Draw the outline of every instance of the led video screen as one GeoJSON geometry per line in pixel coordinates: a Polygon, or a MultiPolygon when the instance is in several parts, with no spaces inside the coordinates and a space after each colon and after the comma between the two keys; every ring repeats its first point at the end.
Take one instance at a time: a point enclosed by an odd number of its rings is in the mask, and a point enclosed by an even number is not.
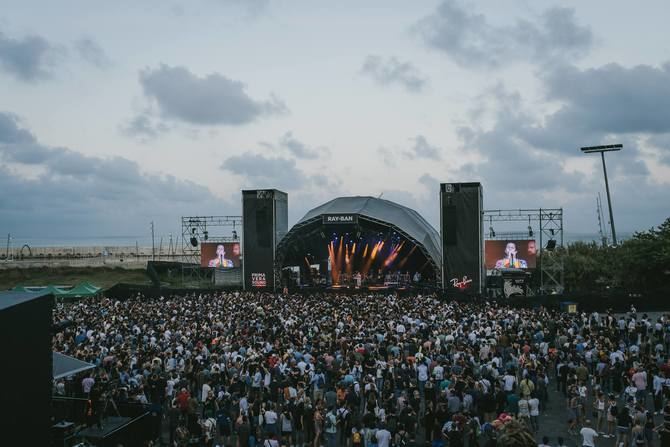
{"type": "Polygon", "coordinates": [[[536,260],[537,248],[535,240],[487,240],[485,243],[485,265],[486,269],[516,268],[525,269],[536,268],[536,260]]]}
{"type": "Polygon", "coordinates": [[[201,267],[224,268],[240,268],[240,242],[211,243],[201,243],[201,267]]]}

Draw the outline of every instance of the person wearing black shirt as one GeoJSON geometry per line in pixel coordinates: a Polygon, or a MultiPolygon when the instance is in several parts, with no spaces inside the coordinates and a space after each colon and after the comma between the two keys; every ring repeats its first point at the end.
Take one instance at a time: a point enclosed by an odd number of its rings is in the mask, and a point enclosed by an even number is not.
{"type": "Polygon", "coordinates": [[[433,407],[433,402],[427,400],[423,420],[425,432],[425,438],[427,442],[432,442],[434,437],[435,425],[436,416],[433,407]]]}
{"type": "Polygon", "coordinates": [[[628,435],[630,431],[630,427],[632,423],[632,420],[629,414],[629,411],[627,407],[623,407],[619,413],[616,418],[617,420],[617,435],[615,445],[620,445],[620,443],[627,444],[628,435]]]}

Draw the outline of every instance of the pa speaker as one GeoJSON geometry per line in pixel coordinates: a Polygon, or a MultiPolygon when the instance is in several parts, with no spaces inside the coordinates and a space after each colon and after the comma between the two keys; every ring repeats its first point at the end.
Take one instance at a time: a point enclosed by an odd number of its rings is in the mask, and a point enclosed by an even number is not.
{"type": "Polygon", "coordinates": [[[483,290],[484,271],[483,246],[483,190],[480,183],[442,183],[440,187],[440,213],[442,248],[442,283],[444,288],[451,288],[456,287],[466,292],[479,293],[483,290]]]}
{"type": "Polygon", "coordinates": [[[274,290],[276,284],[281,278],[275,278],[274,265],[276,247],[280,240],[288,231],[288,197],[286,193],[273,189],[269,190],[242,190],[243,230],[243,273],[245,290],[259,289],[274,290]]]}

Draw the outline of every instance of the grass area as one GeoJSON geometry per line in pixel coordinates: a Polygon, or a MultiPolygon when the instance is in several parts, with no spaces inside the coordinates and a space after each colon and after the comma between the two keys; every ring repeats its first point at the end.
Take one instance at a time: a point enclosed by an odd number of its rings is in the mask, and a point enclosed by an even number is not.
{"type": "Polygon", "coordinates": [[[149,284],[150,282],[144,270],[116,268],[104,268],[58,267],[52,268],[43,267],[39,268],[20,268],[0,270],[0,290],[6,290],[11,289],[18,285],[32,286],[61,285],[74,285],[83,281],[87,281],[99,287],[108,288],[118,283],[149,284]]]}

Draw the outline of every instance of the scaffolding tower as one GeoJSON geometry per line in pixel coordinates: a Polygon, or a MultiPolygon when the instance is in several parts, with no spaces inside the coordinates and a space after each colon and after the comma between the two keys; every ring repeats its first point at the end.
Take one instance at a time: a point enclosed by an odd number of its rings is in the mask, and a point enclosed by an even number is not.
{"type": "Polygon", "coordinates": [[[563,208],[538,208],[540,209],[490,210],[484,210],[484,220],[489,226],[489,232],[487,238],[491,240],[514,239],[531,239],[537,230],[539,236],[539,260],[540,288],[542,293],[552,293],[559,294],[564,292],[564,267],[562,254],[564,243],[563,208]],[[501,232],[494,231],[494,222],[523,222],[528,224],[527,231],[501,232]]]}
{"type": "Polygon", "coordinates": [[[185,262],[200,265],[200,246],[202,242],[232,242],[239,241],[242,235],[242,216],[186,216],[181,218],[182,240],[182,255],[185,262]]]}

